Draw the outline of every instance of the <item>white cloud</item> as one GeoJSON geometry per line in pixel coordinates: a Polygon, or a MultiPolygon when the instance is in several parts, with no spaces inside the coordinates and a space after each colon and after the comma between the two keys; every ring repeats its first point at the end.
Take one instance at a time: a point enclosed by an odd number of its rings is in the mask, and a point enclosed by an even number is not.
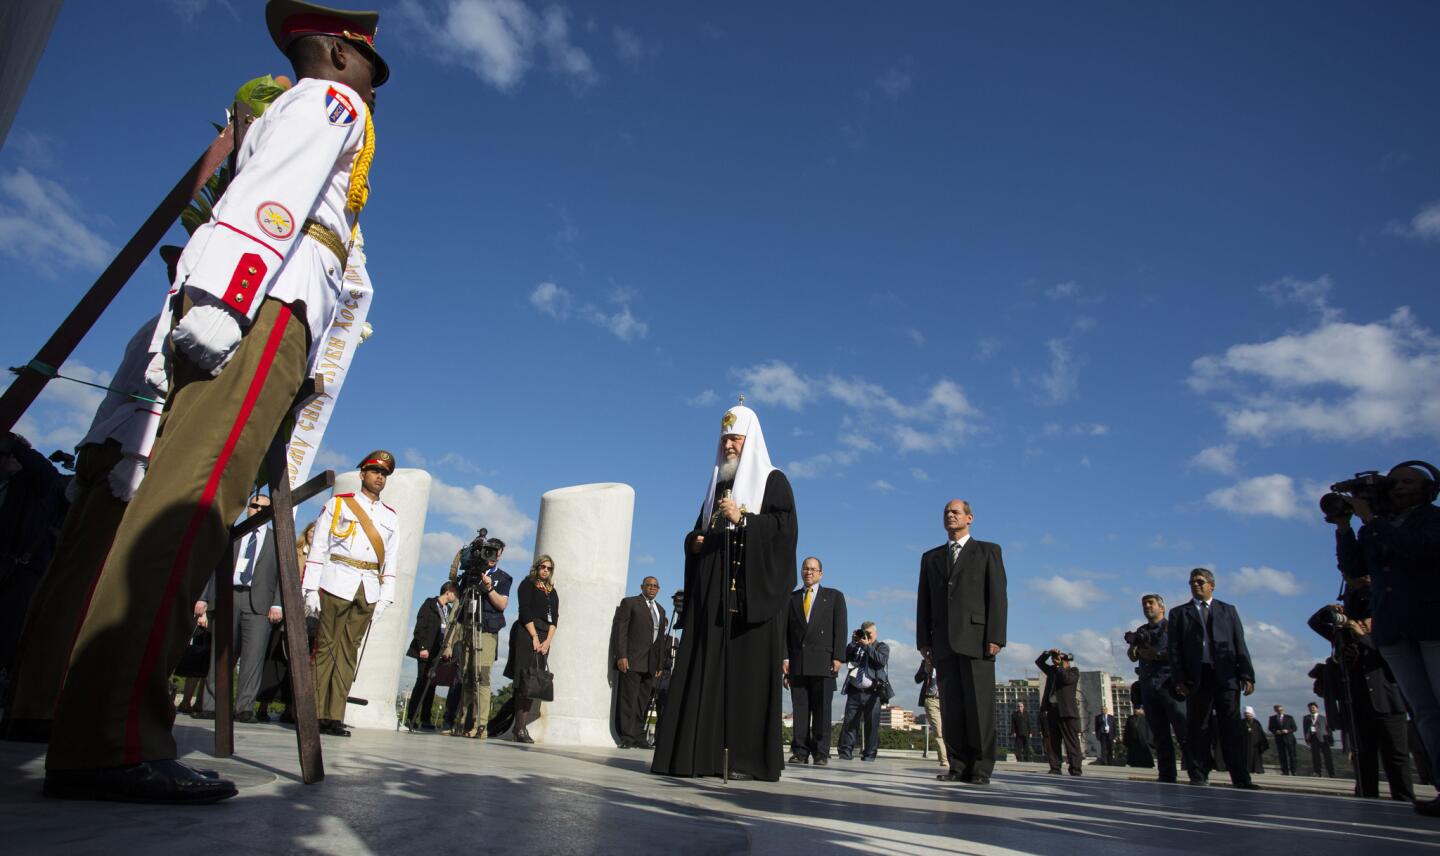
{"type": "Polygon", "coordinates": [[[1337,320],[1340,314],[1339,310],[1329,306],[1329,295],[1333,288],[1333,283],[1329,275],[1323,275],[1314,280],[1304,280],[1288,275],[1279,280],[1263,285],[1260,290],[1274,302],[1276,306],[1298,305],[1318,313],[1327,320],[1337,320]]]}
{"type": "Polygon", "coordinates": [[[778,405],[794,411],[799,411],[816,396],[811,382],[800,375],[794,368],[778,360],[735,371],[747,397],[759,403],[778,405]]]}
{"type": "MultiPolygon", "coordinates": [[[[105,395],[103,390],[62,379],[53,379],[45,387],[35,402],[16,426],[15,431],[23,436],[39,451],[47,455],[54,450],[72,450],[85,435],[105,395]]],[[[64,364],[60,370],[61,375],[92,383],[108,385],[112,379],[110,373],[98,371],[80,362],[72,361],[64,364]]]]}
{"type": "Polygon", "coordinates": [[[515,559],[513,547],[535,533],[536,521],[519,509],[512,497],[500,494],[486,485],[476,484],[466,487],[450,485],[439,478],[433,478],[428,509],[448,518],[457,524],[473,529],[481,527],[488,528],[490,536],[500,538],[507,543],[506,559],[515,559]]]}
{"type": "Polygon", "coordinates": [[[424,565],[443,566],[448,569],[456,554],[470,539],[450,532],[425,532],[422,537],[421,556],[420,562],[424,565]]]}
{"type": "Polygon", "coordinates": [[[486,82],[503,92],[513,92],[526,75],[543,58],[551,71],[581,92],[598,81],[598,75],[588,54],[571,41],[568,12],[562,7],[553,5],[538,13],[521,0],[442,0],[438,8],[413,0],[403,0],[398,10],[404,19],[426,36],[435,50],[427,52],[439,58],[468,68],[486,82]]]}
{"type": "Polygon", "coordinates": [[[616,52],[621,61],[633,68],[638,66],[644,57],[645,49],[641,38],[633,31],[623,27],[615,26],[612,31],[616,52]]]}
{"type": "Polygon", "coordinates": [[[1059,404],[1072,398],[1077,394],[1080,366],[1082,361],[1076,357],[1069,342],[1063,339],[1054,338],[1046,341],[1046,348],[1049,354],[1049,364],[1047,370],[1038,375],[1035,379],[1041,401],[1048,404],[1059,404]]]}
{"type": "Polygon", "coordinates": [[[924,470],[920,468],[911,468],[910,472],[913,478],[919,481],[928,481],[930,478],[928,473],[924,470]]]}
{"type": "Polygon", "coordinates": [[[870,489],[880,493],[890,493],[896,490],[895,486],[883,479],[879,479],[874,481],[869,485],[870,489]]]}
{"type": "Polygon", "coordinates": [[[1440,201],[1435,201],[1423,206],[1406,224],[1392,223],[1389,227],[1389,231],[1402,236],[1421,240],[1440,241],[1440,201]]]}
{"type": "Polygon", "coordinates": [[[552,282],[538,283],[529,296],[529,301],[539,312],[561,321],[567,320],[572,316],[608,331],[623,341],[628,342],[643,338],[648,334],[648,324],[634,315],[629,304],[636,298],[636,292],[628,289],[616,289],[610,297],[610,303],[620,307],[617,311],[609,312],[589,302],[578,302],[570,291],[552,282]]]}
{"type": "Polygon", "coordinates": [[[1041,649],[1034,645],[1011,639],[996,658],[997,666],[997,678],[1001,680],[1034,676],[1037,672],[1034,662],[1041,649]]]}
{"type": "Polygon", "coordinates": [[[987,361],[1000,351],[1002,344],[1001,340],[991,337],[983,337],[976,341],[976,359],[981,362],[987,361]]]}
{"type": "Polygon", "coordinates": [[[1238,472],[1238,465],[1236,460],[1237,446],[1233,444],[1226,444],[1205,448],[1193,456],[1188,463],[1191,467],[1207,470],[1224,475],[1233,475],[1238,472]]]}
{"type": "Polygon", "coordinates": [[[1440,376],[1440,339],[1421,326],[1408,307],[1401,307],[1384,321],[1366,324],[1324,320],[1310,332],[1283,335],[1270,341],[1232,346],[1222,354],[1195,359],[1188,382],[1197,393],[1219,393],[1228,399],[1219,404],[1229,434],[1268,440],[1289,434],[1305,434],[1316,438],[1355,441],[1380,438],[1440,437],[1440,398],[1433,395],[1435,378],[1440,376]]]}
{"type": "Polygon", "coordinates": [[[1123,634],[1127,628],[1115,628],[1108,633],[1086,628],[1073,632],[1060,634],[1058,638],[1061,649],[1075,655],[1075,665],[1083,671],[1101,670],[1117,676],[1133,675],[1133,666],[1129,665],[1125,653],[1123,634]]]}
{"type": "Polygon", "coordinates": [[[641,553],[643,554],[636,554],[633,558],[634,564],[642,566],[648,566],[656,564],[657,560],[654,555],[641,553]]]}
{"type": "Polygon", "coordinates": [[[1097,601],[1107,600],[1107,595],[1091,581],[1082,579],[1068,579],[1058,574],[1046,579],[1034,579],[1029,581],[1029,586],[1032,590],[1049,598],[1057,605],[1064,609],[1077,611],[1092,608],[1097,601]]]}
{"type": "Polygon", "coordinates": [[[878,444],[870,438],[860,434],[849,433],[839,437],[839,441],[843,446],[856,451],[874,451],[879,449],[878,444]]]}
{"type": "Polygon", "coordinates": [[[908,328],[905,332],[907,336],[916,347],[923,347],[926,342],[926,338],[922,332],[914,328],[908,328]]]}
{"type": "Polygon", "coordinates": [[[836,451],[828,453],[820,453],[804,459],[793,460],[783,469],[788,476],[798,479],[818,478],[828,473],[833,469],[846,467],[855,462],[856,454],[848,452],[836,451]]]}
{"type": "Polygon", "coordinates": [[[50,277],[65,269],[97,270],[109,263],[115,248],[82,221],[86,210],[59,184],[20,168],[7,173],[0,173],[0,253],[25,262],[50,277]]]}
{"type": "Polygon", "coordinates": [[[1236,513],[1251,516],[1259,514],[1283,518],[1302,518],[1308,513],[1302,506],[1294,481],[1282,473],[1245,479],[1228,488],[1218,489],[1207,494],[1206,499],[1213,506],[1236,513]]]}
{"type": "Polygon", "coordinates": [[[691,406],[702,407],[707,407],[714,406],[719,400],[718,394],[712,389],[706,389],[700,393],[687,399],[686,403],[691,406]]]}
{"type": "Polygon", "coordinates": [[[1059,283],[1044,291],[1044,295],[1048,298],[1055,301],[1073,298],[1079,295],[1080,288],[1079,284],[1073,281],[1059,283]]]}
{"type": "MultiPolygon", "coordinates": [[[[1303,710],[1303,703],[1313,699],[1312,683],[1307,674],[1317,659],[1314,653],[1307,651],[1295,637],[1280,627],[1262,621],[1246,625],[1246,642],[1256,674],[1256,697],[1264,697],[1267,704],[1282,703],[1293,711],[1303,710]]],[[[1256,703],[1258,717],[1264,714],[1262,706],[1256,703]]]]}
{"type": "Polygon", "coordinates": [[[1285,596],[1292,596],[1301,593],[1303,587],[1293,573],[1265,566],[1257,567],[1242,567],[1236,575],[1227,582],[1226,589],[1236,594],[1244,594],[1256,592],[1268,592],[1285,596]]]}

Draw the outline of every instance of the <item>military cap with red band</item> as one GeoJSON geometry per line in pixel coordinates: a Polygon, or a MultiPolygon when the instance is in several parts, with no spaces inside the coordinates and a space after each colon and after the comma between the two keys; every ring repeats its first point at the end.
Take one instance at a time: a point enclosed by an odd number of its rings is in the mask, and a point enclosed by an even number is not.
{"type": "Polygon", "coordinates": [[[370,467],[381,467],[385,469],[387,474],[393,474],[395,467],[395,460],[392,454],[387,451],[381,450],[377,450],[366,456],[359,464],[358,469],[363,470],[370,467]]]}
{"type": "Polygon", "coordinates": [[[367,55],[374,65],[373,87],[385,83],[389,75],[388,65],[375,49],[374,43],[378,25],[379,13],[375,11],[357,11],[333,9],[297,0],[268,0],[266,11],[267,26],[276,45],[283,54],[296,39],[313,35],[329,35],[346,40],[367,55]]]}

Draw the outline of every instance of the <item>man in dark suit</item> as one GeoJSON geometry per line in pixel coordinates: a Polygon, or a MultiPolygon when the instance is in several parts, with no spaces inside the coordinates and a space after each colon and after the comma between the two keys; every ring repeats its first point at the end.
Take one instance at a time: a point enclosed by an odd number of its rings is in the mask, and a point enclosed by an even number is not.
{"type": "Polygon", "coordinates": [[[1006,643],[1007,610],[1006,578],[1000,545],[971,538],[969,529],[974,516],[967,500],[955,499],[946,504],[942,518],[948,542],[925,553],[921,560],[917,600],[916,645],[922,655],[929,653],[935,663],[941,694],[941,706],[950,771],[939,776],[941,780],[988,784],[995,762],[997,739],[994,717],[995,658],[1006,643]]]}
{"type": "Polygon", "coordinates": [[[436,682],[431,675],[439,661],[452,616],[453,605],[458,599],[458,585],[448,580],[442,586],[438,596],[425,599],[417,612],[412,641],[405,655],[417,660],[417,677],[407,706],[406,723],[412,731],[431,732],[435,730],[432,720],[436,682]]]}
{"type": "MultiPolygon", "coordinates": [[[[237,545],[233,576],[232,640],[238,653],[238,679],[235,684],[235,722],[256,723],[254,705],[260,686],[272,625],[282,621],[275,540],[269,525],[245,535],[237,545]]],[[[214,578],[213,574],[194,610],[197,620],[203,626],[208,623],[207,613],[214,605],[214,578]]],[[[205,713],[195,715],[200,718],[214,718],[215,705],[212,684],[214,674],[212,661],[212,678],[205,683],[205,713]]],[[[246,511],[247,518],[269,507],[270,500],[267,495],[260,494],[251,498],[246,511]]]]}
{"type": "Polygon", "coordinates": [[[1177,781],[1175,743],[1180,742],[1182,766],[1187,769],[1185,703],[1175,695],[1168,643],[1168,624],[1163,596],[1152,593],[1141,596],[1141,606],[1147,622],[1126,635],[1128,659],[1137,663],[1137,686],[1155,751],[1158,781],[1172,783],[1177,781]]]}
{"type": "Polygon", "coordinates": [[[1207,785],[1209,772],[1214,766],[1210,728],[1212,710],[1218,727],[1222,754],[1234,787],[1256,791],[1261,787],[1252,782],[1246,763],[1246,732],[1240,715],[1242,693],[1248,697],[1254,690],[1254,671],[1238,612],[1233,605],[1214,599],[1215,581],[1212,571],[1196,567],[1189,576],[1192,601],[1172,608],[1168,618],[1168,644],[1173,682],[1177,695],[1186,700],[1187,741],[1190,784],[1207,785]]]}
{"type": "Polygon", "coordinates": [[[848,628],[847,606],[843,593],[835,589],[821,586],[823,568],[819,558],[811,556],[803,561],[801,571],[803,586],[792,593],[786,615],[786,658],[781,665],[791,696],[794,723],[790,763],[803,764],[812,761],[817,765],[828,765],[831,736],[831,713],[835,682],[843,657],[842,645],[848,628]]]}
{"type": "Polygon", "coordinates": [[[1029,715],[1023,702],[1017,702],[1016,708],[1011,714],[1011,734],[1016,750],[1017,760],[1028,762],[1030,758],[1030,746],[1029,742],[1032,732],[1029,715]]]}
{"type": "Polygon", "coordinates": [[[1274,713],[1269,717],[1267,729],[1274,738],[1277,755],[1282,775],[1296,775],[1296,740],[1294,734],[1297,726],[1293,717],[1286,713],[1283,705],[1275,704],[1274,713]]]}
{"type": "Polygon", "coordinates": [[[668,624],[665,611],[656,599],[660,589],[657,578],[650,576],[642,581],[641,594],[623,599],[616,611],[613,629],[613,639],[619,683],[617,721],[621,748],[654,748],[646,735],[646,718],[655,682],[662,670],[668,624]]]}
{"type": "Polygon", "coordinates": [[[1118,726],[1116,719],[1113,715],[1103,710],[1094,717],[1094,731],[1099,748],[1098,764],[1109,766],[1113,764],[1113,748],[1118,726]]]}
{"type": "Polygon", "coordinates": [[[1072,656],[1055,648],[1040,654],[1035,664],[1047,678],[1042,693],[1041,711],[1042,733],[1051,775],[1061,774],[1061,755],[1062,745],[1069,764],[1069,772],[1073,777],[1082,775],[1083,755],[1079,741],[1080,721],[1077,693],[1080,672],[1074,667],[1072,656]]]}
{"type": "Polygon", "coordinates": [[[1332,749],[1333,743],[1333,734],[1329,728],[1327,717],[1319,712],[1318,705],[1313,702],[1308,704],[1308,712],[1302,719],[1303,736],[1305,741],[1310,748],[1313,772],[1316,777],[1322,776],[1333,778],[1335,774],[1332,749]]]}

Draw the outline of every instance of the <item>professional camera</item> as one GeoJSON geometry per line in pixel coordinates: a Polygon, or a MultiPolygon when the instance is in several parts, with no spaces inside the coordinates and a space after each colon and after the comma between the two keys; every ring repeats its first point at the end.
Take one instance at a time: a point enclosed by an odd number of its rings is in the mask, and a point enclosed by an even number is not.
{"type": "Polygon", "coordinates": [[[1157,647],[1158,640],[1154,628],[1147,624],[1124,634],[1124,639],[1128,646],[1153,648],[1157,647]]]}
{"type": "Polygon", "coordinates": [[[853,641],[858,642],[863,641],[867,636],[867,632],[864,627],[857,629],[853,632],[852,637],[853,641]]]}
{"type": "Polygon", "coordinates": [[[1067,660],[1073,663],[1075,659],[1074,653],[1062,652],[1057,653],[1052,653],[1052,659],[1056,661],[1067,660]]]}
{"type": "Polygon", "coordinates": [[[1377,471],[1364,471],[1356,474],[1354,478],[1332,484],[1329,493],[1324,494],[1319,501],[1320,510],[1328,517],[1333,517],[1353,513],[1353,507],[1350,501],[1351,496],[1365,501],[1378,513],[1384,513],[1387,508],[1390,492],[1395,483],[1394,479],[1377,471]]]}
{"type": "Polygon", "coordinates": [[[461,550],[460,569],[467,572],[474,571],[485,572],[498,560],[501,548],[497,539],[488,539],[488,529],[480,529],[473,541],[461,550]]]}
{"type": "Polygon", "coordinates": [[[1320,611],[1324,624],[1338,629],[1346,627],[1348,623],[1348,619],[1341,607],[1334,605],[1328,605],[1320,611]]]}

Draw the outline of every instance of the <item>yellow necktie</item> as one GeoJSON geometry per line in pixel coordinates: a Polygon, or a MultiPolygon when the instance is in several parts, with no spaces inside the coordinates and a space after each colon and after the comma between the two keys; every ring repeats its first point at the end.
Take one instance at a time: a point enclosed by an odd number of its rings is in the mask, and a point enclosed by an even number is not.
{"type": "Polygon", "coordinates": [[[810,613],[810,609],[813,589],[811,587],[807,587],[803,599],[803,608],[806,620],[808,622],[810,613]]]}

